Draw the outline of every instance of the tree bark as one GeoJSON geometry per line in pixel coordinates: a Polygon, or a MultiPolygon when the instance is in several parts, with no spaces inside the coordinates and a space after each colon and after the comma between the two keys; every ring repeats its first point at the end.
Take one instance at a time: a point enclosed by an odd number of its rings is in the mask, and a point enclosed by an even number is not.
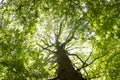
{"type": "Polygon", "coordinates": [[[81,74],[82,73],[80,73],[74,69],[73,65],[72,65],[71,61],[68,56],[67,53],[67,51],[63,49],[65,48],[61,47],[63,46],[57,48],[56,56],[57,58],[58,68],[57,72],[58,76],[57,79],[54,80],[86,80],[88,79],[84,79],[81,74]]]}

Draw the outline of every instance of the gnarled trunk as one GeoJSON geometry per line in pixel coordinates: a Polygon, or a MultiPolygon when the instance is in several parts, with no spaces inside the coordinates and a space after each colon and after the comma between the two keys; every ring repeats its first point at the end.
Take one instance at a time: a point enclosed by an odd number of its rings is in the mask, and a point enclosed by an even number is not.
{"type": "Polygon", "coordinates": [[[57,62],[59,67],[58,66],[58,70],[57,73],[58,71],[57,75],[58,73],[58,78],[55,80],[87,80],[85,79],[84,79],[80,73],[74,69],[73,65],[72,65],[71,61],[67,55],[67,51],[65,50],[63,49],[65,48],[59,47],[57,50],[56,54],[57,58],[57,62]]]}

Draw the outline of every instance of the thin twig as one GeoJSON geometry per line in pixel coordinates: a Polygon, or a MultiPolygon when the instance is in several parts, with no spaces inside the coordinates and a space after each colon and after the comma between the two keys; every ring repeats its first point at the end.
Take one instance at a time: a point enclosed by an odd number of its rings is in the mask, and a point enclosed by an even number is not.
{"type": "Polygon", "coordinates": [[[86,48],[85,47],[81,47],[77,46],[79,47],[75,47],[67,50],[69,51],[77,49],[77,48],[81,50],[82,48],[86,48]]]}
{"type": "MultiPolygon", "coordinates": [[[[90,53],[88,57],[85,61],[85,63],[89,60],[93,52],[93,48],[91,53],[90,51],[90,53]]],[[[94,49],[94,46],[93,47],[94,49]]]]}
{"type": "Polygon", "coordinates": [[[47,48],[49,47],[44,47],[37,42],[36,43],[37,45],[41,47],[41,48],[50,52],[54,53],[56,52],[49,49],[47,48]]]}
{"type": "Polygon", "coordinates": [[[96,61],[96,60],[100,59],[100,58],[105,56],[106,54],[103,55],[96,58],[88,64],[83,67],[86,67],[90,65],[96,61]]]}
{"type": "Polygon", "coordinates": [[[86,69],[84,67],[83,69],[85,72],[88,77],[88,73],[86,69]]]}
{"type": "Polygon", "coordinates": [[[78,55],[74,54],[69,54],[67,55],[74,56],[76,56],[84,65],[84,62],[78,55]]]}

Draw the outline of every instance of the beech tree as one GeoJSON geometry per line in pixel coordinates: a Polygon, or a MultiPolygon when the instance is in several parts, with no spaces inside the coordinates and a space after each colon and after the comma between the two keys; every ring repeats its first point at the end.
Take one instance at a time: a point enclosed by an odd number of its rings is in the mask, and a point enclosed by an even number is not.
{"type": "Polygon", "coordinates": [[[120,49],[119,51],[120,43],[120,27],[119,29],[120,23],[120,0],[1,0],[0,7],[0,79],[4,80],[8,79],[13,80],[120,80],[120,70],[119,66],[120,62],[120,49]]]}

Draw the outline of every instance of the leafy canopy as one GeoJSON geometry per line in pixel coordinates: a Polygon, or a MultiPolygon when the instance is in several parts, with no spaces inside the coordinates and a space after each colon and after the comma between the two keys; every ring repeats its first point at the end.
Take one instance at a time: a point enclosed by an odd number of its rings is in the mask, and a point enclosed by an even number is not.
{"type": "MultiPolygon", "coordinates": [[[[34,80],[38,79],[45,80],[51,77],[57,76],[54,73],[57,67],[56,63],[53,63],[55,58],[54,59],[54,54],[47,50],[44,50],[43,47],[46,48],[48,43],[51,45],[55,45],[55,34],[59,34],[60,36],[58,41],[62,43],[66,40],[74,35],[74,39],[67,44],[66,48],[70,54],[73,54],[72,56],[69,56],[72,61],[74,66],[81,69],[82,62],[86,62],[87,66],[80,71],[87,79],[91,78],[94,80],[116,80],[120,79],[120,65],[119,67],[120,61],[120,49],[119,51],[120,43],[120,27],[119,29],[120,23],[120,1],[118,0],[11,0],[2,0],[0,4],[0,79],[11,79],[11,80],[15,79],[19,80],[23,79],[28,80],[34,80]],[[73,56],[74,54],[79,56],[81,60],[73,56]]],[[[48,50],[55,51],[55,46],[51,46],[48,50]]]]}

